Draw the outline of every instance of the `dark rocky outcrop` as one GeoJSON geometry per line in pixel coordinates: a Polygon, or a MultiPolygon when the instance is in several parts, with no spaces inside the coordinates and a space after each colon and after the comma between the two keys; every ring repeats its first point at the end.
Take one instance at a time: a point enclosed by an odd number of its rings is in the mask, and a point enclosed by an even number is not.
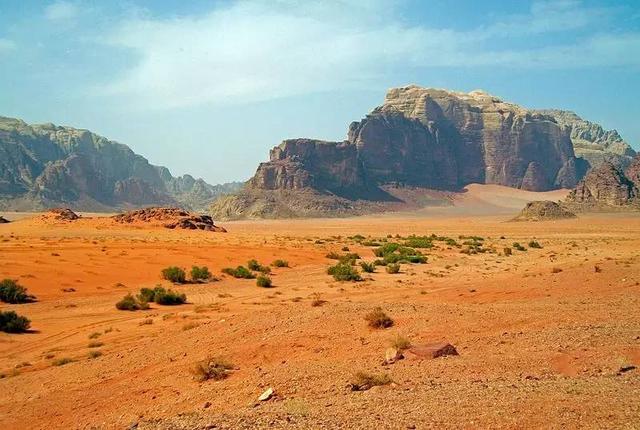
{"type": "MultiPolygon", "coordinates": [[[[635,209],[640,208],[640,193],[639,189],[640,183],[635,183],[622,171],[619,168],[608,162],[604,162],[598,167],[590,170],[584,178],[569,195],[566,199],[566,203],[579,210],[620,209],[635,209]]],[[[637,159],[628,171],[628,173],[637,179],[636,172],[637,159]]]]}
{"type": "Polygon", "coordinates": [[[225,229],[215,224],[211,216],[207,215],[194,214],[179,208],[171,207],[151,207],[132,211],[112,216],[112,218],[115,222],[125,224],[134,224],[139,223],[153,225],[161,225],[166,228],[173,229],[202,230],[216,232],[226,232],[225,229]]]}
{"type": "Polygon", "coordinates": [[[53,208],[42,214],[41,218],[45,220],[66,221],[75,221],[81,218],[69,208],[53,208]]]}
{"type": "Polygon", "coordinates": [[[551,110],[539,110],[539,112],[553,117],[559,125],[566,127],[570,130],[570,136],[576,156],[588,162],[591,167],[598,167],[605,162],[609,162],[618,168],[625,169],[629,164],[636,153],[631,147],[619,134],[616,130],[605,130],[602,126],[583,119],[573,112],[549,109],[551,110]]]}
{"type": "Polygon", "coordinates": [[[525,208],[512,220],[515,221],[540,221],[555,220],[576,218],[575,214],[557,202],[549,201],[534,201],[526,204],[525,208]]]}
{"type": "Polygon", "coordinates": [[[85,130],[56,126],[52,124],[30,125],[20,120],[0,117],[0,207],[24,210],[35,210],[62,205],[80,210],[109,211],[119,208],[139,207],[151,204],[180,205],[188,208],[205,207],[223,191],[191,176],[173,177],[167,168],[152,165],[143,157],[136,154],[128,147],[85,130]]]}

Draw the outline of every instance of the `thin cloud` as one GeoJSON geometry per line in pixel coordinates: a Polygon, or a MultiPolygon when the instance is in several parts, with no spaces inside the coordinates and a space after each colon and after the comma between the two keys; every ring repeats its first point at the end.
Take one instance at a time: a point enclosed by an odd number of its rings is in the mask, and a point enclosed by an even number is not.
{"type": "Polygon", "coordinates": [[[6,53],[12,51],[16,48],[16,44],[12,40],[1,38],[0,39],[0,54],[6,53]]]}
{"type": "Polygon", "coordinates": [[[218,8],[203,16],[166,19],[156,19],[138,16],[125,22],[110,35],[105,43],[130,50],[138,56],[138,61],[118,79],[100,89],[105,94],[127,97],[142,108],[177,108],[208,104],[225,105],[252,102],[322,91],[344,90],[369,86],[404,68],[465,67],[501,67],[576,68],[602,66],[640,66],[640,33],[614,34],[591,34],[568,44],[518,49],[494,49],[504,36],[554,33],[588,28],[606,15],[607,10],[586,8],[576,0],[535,3],[527,15],[515,15],[485,27],[462,32],[407,24],[388,2],[372,0],[363,4],[348,2],[326,2],[310,7],[304,3],[284,1],[279,2],[245,1],[218,8]]]}
{"type": "Polygon", "coordinates": [[[78,14],[78,7],[74,4],[70,2],[62,0],[58,0],[50,4],[45,8],[44,12],[45,18],[51,21],[60,21],[69,20],[75,18],[78,14]]]}

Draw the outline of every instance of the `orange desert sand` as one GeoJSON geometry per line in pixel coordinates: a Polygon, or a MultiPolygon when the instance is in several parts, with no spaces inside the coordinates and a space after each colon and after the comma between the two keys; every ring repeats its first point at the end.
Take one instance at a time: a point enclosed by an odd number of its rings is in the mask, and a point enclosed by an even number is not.
{"type": "Polygon", "coordinates": [[[0,225],[0,278],[14,278],[38,298],[33,304],[1,305],[2,310],[13,310],[31,319],[32,333],[0,335],[0,429],[28,429],[371,428],[381,429],[472,428],[639,428],[640,420],[640,346],[640,216],[636,214],[600,214],[553,222],[507,223],[530,199],[561,199],[565,192],[524,193],[499,187],[472,186],[454,207],[345,219],[222,222],[228,233],[177,230],[141,225],[119,225],[106,218],[82,218],[76,221],[56,222],[29,215],[2,214],[15,222],[0,225]],[[402,264],[400,274],[389,274],[380,265],[360,282],[336,282],[326,271],[335,262],[324,255],[347,247],[367,261],[374,261],[373,249],[347,237],[355,235],[378,237],[434,234],[461,241],[460,235],[481,235],[492,252],[467,255],[439,241],[433,249],[425,249],[428,264],[402,264]],[[177,306],[152,305],[148,311],[118,311],[114,304],[127,293],[159,284],[187,294],[188,304],[177,306]],[[399,334],[418,346],[441,341],[453,344],[460,355],[426,359],[410,355],[385,366],[385,351],[399,334]],[[279,258],[289,261],[291,268],[272,268],[273,288],[259,288],[254,280],[235,279],[221,273],[221,268],[240,265],[254,258],[266,265],[279,258]],[[202,284],[172,285],[160,278],[161,269],[170,266],[206,266],[221,280],[202,284]],[[218,354],[234,364],[227,379],[197,382],[192,372],[197,361],[218,354]],[[392,383],[365,391],[352,391],[348,385],[358,371],[388,375],[392,383]],[[378,305],[395,321],[388,329],[370,329],[363,317],[378,305]],[[516,241],[526,246],[533,239],[543,246],[503,256],[503,249],[516,241]],[[268,401],[257,400],[270,387],[275,393],[268,401]],[[91,351],[103,353],[90,359],[91,351]]]}

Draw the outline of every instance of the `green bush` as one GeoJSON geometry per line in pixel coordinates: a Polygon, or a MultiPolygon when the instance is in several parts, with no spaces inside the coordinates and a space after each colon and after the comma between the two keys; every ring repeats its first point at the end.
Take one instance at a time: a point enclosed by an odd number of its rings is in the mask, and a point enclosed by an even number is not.
{"type": "Polygon", "coordinates": [[[260,264],[257,260],[253,259],[252,259],[248,261],[247,266],[249,270],[260,272],[265,274],[270,273],[271,269],[267,266],[264,266],[260,264]]]}
{"type": "Polygon", "coordinates": [[[330,267],[327,271],[328,274],[333,276],[335,280],[340,281],[358,281],[362,280],[362,279],[358,272],[354,267],[347,263],[339,263],[330,267]]]}
{"type": "Polygon", "coordinates": [[[16,304],[25,303],[30,302],[35,300],[35,297],[27,293],[27,289],[19,285],[16,280],[9,279],[5,279],[0,282],[0,301],[7,303],[16,304]]]}
{"type": "Polygon", "coordinates": [[[391,263],[386,266],[386,272],[390,274],[395,274],[399,273],[400,269],[400,264],[396,263],[391,263]]]}
{"type": "Polygon", "coordinates": [[[407,238],[404,245],[408,247],[419,248],[432,248],[433,244],[434,236],[416,236],[414,235],[407,238]]]}
{"type": "Polygon", "coordinates": [[[186,283],[186,274],[184,270],[180,268],[175,266],[171,266],[166,268],[162,270],[162,278],[174,283],[186,283]]]}
{"type": "Polygon", "coordinates": [[[190,273],[191,275],[191,279],[194,281],[202,280],[206,281],[211,279],[212,275],[208,268],[209,267],[204,266],[200,267],[197,266],[193,266],[190,273]]]}
{"type": "Polygon", "coordinates": [[[221,271],[224,273],[234,277],[235,278],[248,279],[252,279],[256,278],[256,275],[254,274],[248,269],[243,266],[239,266],[236,268],[225,268],[221,271]]]}
{"type": "Polygon", "coordinates": [[[187,299],[186,294],[182,293],[175,292],[170,289],[166,291],[163,290],[156,292],[154,298],[155,303],[162,305],[178,305],[186,303],[187,299]]]}
{"type": "Polygon", "coordinates": [[[146,301],[141,301],[136,298],[130,294],[125,295],[120,301],[116,303],[116,308],[119,310],[125,310],[129,311],[144,310],[148,309],[150,307],[146,301]]]}
{"type": "Polygon", "coordinates": [[[272,287],[272,280],[268,277],[264,275],[259,275],[257,278],[256,282],[257,286],[265,288],[269,288],[272,287]]]}
{"type": "Polygon", "coordinates": [[[11,333],[19,333],[24,332],[28,330],[30,326],[30,320],[23,316],[18,315],[15,311],[8,311],[4,312],[0,311],[0,331],[11,333]]]}
{"type": "Polygon", "coordinates": [[[411,247],[403,246],[397,243],[387,243],[374,250],[374,254],[378,257],[382,257],[383,261],[387,264],[398,263],[415,263],[422,264],[427,262],[427,258],[419,251],[411,247]]]}
{"type": "Polygon", "coordinates": [[[362,268],[363,272],[370,273],[374,273],[375,271],[375,263],[371,262],[372,263],[364,262],[364,261],[360,263],[360,267],[362,268]]]}
{"type": "Polygon", "coordinates": [[[533,240],[528,243],[529,248],[532,248],[541,249],[542,247],[539,242],[533,240]]]}
{"type": "Polygon", "coordinates": [[[272,262],[272,266],[281,268],[282,267],[289,267],[289,265],[288,261],[280,259],[277,259],[272,262]]]}

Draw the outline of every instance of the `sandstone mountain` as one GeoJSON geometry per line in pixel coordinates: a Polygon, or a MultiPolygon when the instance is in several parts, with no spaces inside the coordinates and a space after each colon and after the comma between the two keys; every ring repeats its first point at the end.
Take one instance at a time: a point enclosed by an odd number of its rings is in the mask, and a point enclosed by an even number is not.
{"type": "Polygon", "coordinates": [[[597,167],[605,162],[609,162],[622,169],[626,168],[636,154],[629,144],[620,136],[616,130],[604,130],[602,126],[583,119],[573,112],[558,110],[539,110],[540,113],[552,116],[559,125],[568,127],[576,156],[587,160],[592,167],[597,167]]]}
{"type": "Polygon", "coordinates": [[[101,211],[155,205],[181,206],[190,209],[202,209],[222,193],[236,191],[240,184],[213,186],[191,176],[173,177],[167,168],[153,165],[125,145],[114,142],[85,130],[57,126],[52,124],[30,125],[18,119],[0,117],[0,208],[19,210],[37,210],[49,207],[67,206],[77,210],[101,211]]]}
{"type": "MultiPolygon", "coordinates": [[[[211,209],[215,216],[231,216],[235,213],[250,217],[274,216],[269,209],[278,206],[280,213],[288,212],[281,207],[291,202],[313,207],[321,212],[335,204],[348,207],[349,202],[397,202],[402,199],[390,192],[388,188],[409,187],[437,190],[456,191],[471,183],[495,184],[535,191],[575,187],[589,168],[588,162],[575,156],[569,127],[559,124],[554,116],[526,109],[481,91],[474,91],[469,94],[412,86],[392,89],[387,93],[384,103],[361,120],[349,126],[347,140],[340,142],[330,142],[311,139],[289,139],[271,150],[269,161],[261,164],[242,192],[214,204],[211,209]],[[301,191],[299,200],[292,196],[301,191]],[[314,206],[321,199],[323,204],[314,206]]],[[[289,206],[291,216],[306,216],[305,212],[289,206]]]]}

